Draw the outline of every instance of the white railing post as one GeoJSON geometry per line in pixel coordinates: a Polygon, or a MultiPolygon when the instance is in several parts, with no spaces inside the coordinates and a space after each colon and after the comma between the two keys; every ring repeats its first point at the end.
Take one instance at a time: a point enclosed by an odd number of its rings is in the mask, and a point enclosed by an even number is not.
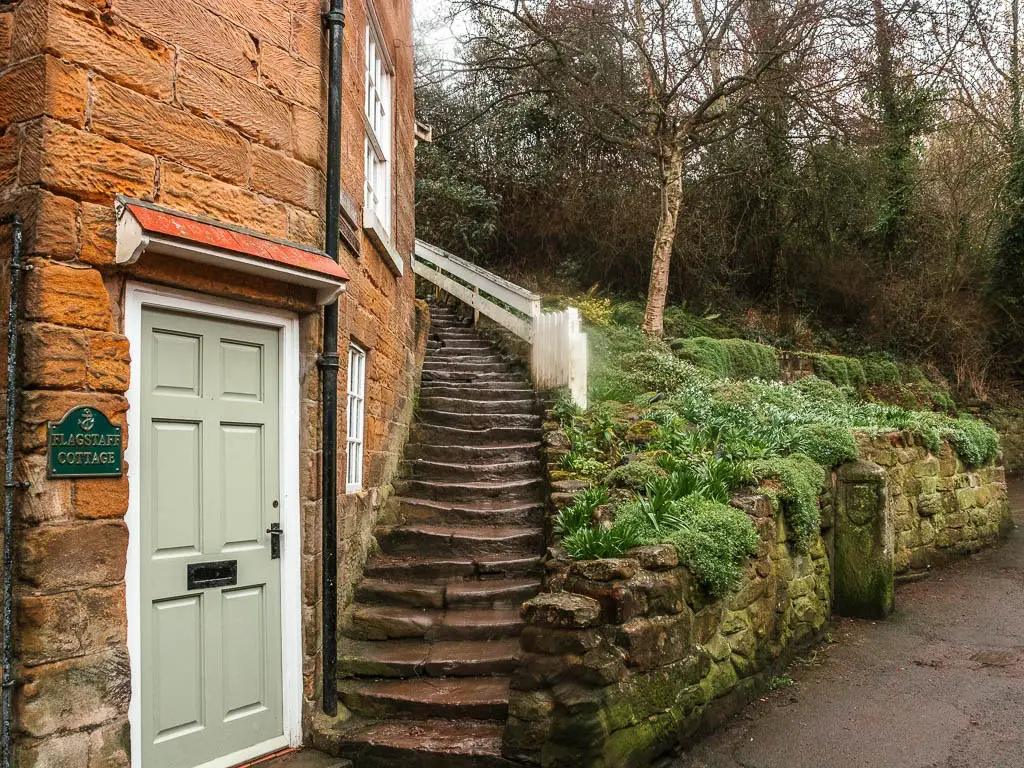
{"type": "Polygon", "coordinates": [[[531,344],[531,371],[535,387],[539,389],[567,386],[576,405],[586,408],[587,403],[587,370],[588,358],[586,336],[582,331],[579,310],[573,306],[558,312],[543,312],[539,296],[475,265],[425,242],[417,240],[412,262],[414,272],[433,284],[438,291],[442,290],[473,308],[475,323],[482,313],[531,344]]]}

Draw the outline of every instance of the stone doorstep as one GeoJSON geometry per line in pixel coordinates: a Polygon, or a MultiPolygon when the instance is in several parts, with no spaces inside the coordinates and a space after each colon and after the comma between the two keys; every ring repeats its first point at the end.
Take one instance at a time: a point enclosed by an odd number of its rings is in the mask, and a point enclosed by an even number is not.
{"type": "Polygon", "coordinates": [[[266,756],[257,760],[243,763],[234,768],[353,768],[351,761],[330,756],[322,752],[309,748],[289,749],[266,756]]]}

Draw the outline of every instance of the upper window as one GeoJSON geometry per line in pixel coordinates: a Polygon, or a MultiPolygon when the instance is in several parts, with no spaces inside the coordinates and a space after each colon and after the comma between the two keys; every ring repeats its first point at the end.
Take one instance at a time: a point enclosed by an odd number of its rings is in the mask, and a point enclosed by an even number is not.
{"type": "Polygon", "coordinates": [[[353,493],[362,490],[364,447],[366,352],[353,343],[349,348],[348,365],[347,439],[346,493],[353,493]]]}
{"type": "Polygon", "coordinates": [[[391,223],[391,135],[392,113],[391,93],[392,79],[390,59],[378,25],[371,10],[366,35],[366,97],[364,106],[366,122],[365,161],[365,202],[366,210],[373,213],[378,225],[390,237],[391,223]]]}

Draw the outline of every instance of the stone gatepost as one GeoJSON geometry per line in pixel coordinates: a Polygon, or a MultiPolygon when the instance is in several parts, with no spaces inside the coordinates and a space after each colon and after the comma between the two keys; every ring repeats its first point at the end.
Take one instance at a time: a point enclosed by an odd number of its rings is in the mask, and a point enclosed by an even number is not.
{"type": "Polygon", "coordinates": [[[894,577],[893,534],[888,512],[886,477],[883,467],[868,461],[854,461],[838,468],[834,511],[835,515],[834,609],[840,615],[859,618],[884,618],[894,609],[894,577]]]}

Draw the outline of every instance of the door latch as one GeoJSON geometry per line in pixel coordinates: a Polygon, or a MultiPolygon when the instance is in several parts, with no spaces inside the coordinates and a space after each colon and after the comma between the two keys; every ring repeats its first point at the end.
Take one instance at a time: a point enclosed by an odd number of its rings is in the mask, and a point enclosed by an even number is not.
{"type": "Polygon", "coordinates": [[[283,531],[279,522],[270,523],[270,528],[268,528],[266,532],[270,535],[271,553],[271,559],[280,559],[280,543],[283,531]]]}

